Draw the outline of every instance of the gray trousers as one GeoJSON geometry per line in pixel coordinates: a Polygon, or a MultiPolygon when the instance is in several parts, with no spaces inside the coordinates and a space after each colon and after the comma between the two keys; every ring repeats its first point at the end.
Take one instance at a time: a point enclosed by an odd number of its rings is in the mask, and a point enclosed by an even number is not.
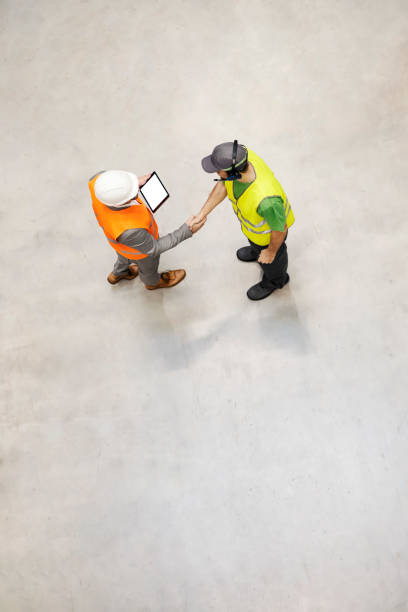
{"type": "Polygon", "coordinates": [[[156,256],[149,256],[143,259],[135,260],[127,259],[119,253],[113,269],[113,273],[116,277],[121,274],[127,273],[129,264],[136,263],[138,266],[140,278],[145,285],[156,285],[160,279],[160,275],[158,272],[158,268],[160,259],[160,255],[156,256]]]}

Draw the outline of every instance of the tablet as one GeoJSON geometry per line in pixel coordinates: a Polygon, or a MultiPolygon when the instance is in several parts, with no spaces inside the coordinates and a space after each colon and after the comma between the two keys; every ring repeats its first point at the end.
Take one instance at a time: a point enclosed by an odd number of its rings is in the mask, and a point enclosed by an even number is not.
{"type": "Polygon", "coordinates": [[[153,213],[157,211],[160,206],[169,198],[169,194],[155,171],[153,171],[151,176],[141,188],[139,189],[143,197],[150,209],[153,213]]]}

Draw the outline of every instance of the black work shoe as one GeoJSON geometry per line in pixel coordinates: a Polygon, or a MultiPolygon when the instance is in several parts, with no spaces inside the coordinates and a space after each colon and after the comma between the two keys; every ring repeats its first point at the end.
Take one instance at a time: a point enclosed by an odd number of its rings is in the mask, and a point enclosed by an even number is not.
{"type": "Polygon", "coordinates": [[[252,300],[259,300],[263,299],[267,297],[277,289],[282,288],[288,283],[290,279],[289,275],[287,275],[287,279],[282,287],[266,288],[262,286],[262,282],[260,282],[251,287],[247,292],[248,298],[252,300]]]}
{"type": "Polygon", "coordinates": [[[253,261],[257,261],[258,257],[258,254],[253,250],[251,246],[244,246],[246,247],[242,247],[236,251],[237,258],[242,261],[249,262],[253,261]]]}

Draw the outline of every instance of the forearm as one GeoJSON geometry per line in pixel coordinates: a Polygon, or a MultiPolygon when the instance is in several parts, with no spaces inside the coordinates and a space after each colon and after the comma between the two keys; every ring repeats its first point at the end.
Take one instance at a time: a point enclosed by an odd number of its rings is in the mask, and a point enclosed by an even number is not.
{"type": "Polygon", "coordinates": [[[227,192],[225,186],[223,182],[217,182],[217,183],[210,193],[207,200],[203,206],[200,211],[200,216],[205,217],[222,201],[226,198],[227,192]]]}
{"type": "Polygon", "coordinates": [[[162,237],[161,237],[154,241],[151,249],[148,253],[148,255],[159,255],[164,252],[173,248],[183,241],[192,236],[192,233],[188,226],[184,223],[181,227],[162,237]]]}
{"type": "Polygon", "coordinates": [[[285,226],[285,230],[282,232],[276,231],[272,231],[271,233],[270,242],[267,248],[268,251],[275,256],[285,239],[287,233],[287,229],[285,226]]]}

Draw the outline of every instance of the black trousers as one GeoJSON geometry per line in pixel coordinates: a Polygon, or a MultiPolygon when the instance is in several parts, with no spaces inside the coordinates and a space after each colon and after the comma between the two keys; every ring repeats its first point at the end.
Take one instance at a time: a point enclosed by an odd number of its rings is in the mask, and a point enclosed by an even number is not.
{"type": "MultiPolygon", "coordinates": [[[[263,277],[261,283],[262,286],[266,288],[271,288],[278,289],[283,287],[287,280],[288,257],[286,244],[287,234],[272,263],[268,264],[260,264],[263,271],[263,277]]],[[[267,248],[267,246],[260,246],[249,240],[253,252],[258,256],[263,249],[267,248]]]]}

